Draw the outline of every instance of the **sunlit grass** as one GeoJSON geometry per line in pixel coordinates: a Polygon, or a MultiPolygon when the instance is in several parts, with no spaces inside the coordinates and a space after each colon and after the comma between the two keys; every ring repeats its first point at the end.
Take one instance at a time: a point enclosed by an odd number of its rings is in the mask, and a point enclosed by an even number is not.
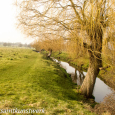
{"type": "Polygon", "coordinates": [[[76,92],[75,87],[70,78],[66,77],[65,76],[64,70],[58,65],[54,62],[50,60],[44,59],[43,59],[41,54],[34,52],[29,49],[16,49],[8,48],[10,49],[4,48],[0,48],[0,55],[2,55],[0,62],[0,109],[16,109],[14,108],[23,109],[45,109],[45,114],[51,115],[55,114],[56,115],[60,114],[77,115],[75,114],[82,115],[91,115],[95,114],[93,113],[84,108],[90,106],[81,101],[86,99],[85,98],[76,92]]]}

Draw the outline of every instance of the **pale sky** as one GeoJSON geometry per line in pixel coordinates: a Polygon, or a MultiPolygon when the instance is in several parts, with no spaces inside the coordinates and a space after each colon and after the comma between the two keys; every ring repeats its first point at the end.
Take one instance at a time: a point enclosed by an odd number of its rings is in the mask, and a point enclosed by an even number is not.
{"type": "Polygon", "coordinates": [[[23,34],[22,34],[20,30],[16,28],[16,20],[17,22],[16,17],[16,8],[13,4],[15,0],[0,0],[0,42],[14,42],[12,43],[16,42],[29,43],[33,40],[31,38],[31,40],[28,38],[23,34]]]}

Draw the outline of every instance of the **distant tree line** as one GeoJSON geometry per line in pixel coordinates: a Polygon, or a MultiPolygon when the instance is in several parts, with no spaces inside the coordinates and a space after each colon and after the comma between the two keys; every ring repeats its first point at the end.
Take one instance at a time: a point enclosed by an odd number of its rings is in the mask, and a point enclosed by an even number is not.
{"type": "Polygon", "coordinates": [[[23,44],[19,42],[15,43],[4,42],[0,42],[0,46],[7,46],[11,47],[9,46],[14,47],[26,47],[31,48],[31,45],[29,44],[23,44]]]}

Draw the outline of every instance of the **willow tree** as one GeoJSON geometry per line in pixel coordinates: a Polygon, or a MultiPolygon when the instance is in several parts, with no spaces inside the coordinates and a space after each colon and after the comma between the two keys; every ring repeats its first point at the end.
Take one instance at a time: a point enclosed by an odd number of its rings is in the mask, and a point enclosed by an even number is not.
{"type": "Polygon", "coordinates": [[[34,41],[32,44],[32,46],[37,50],[38,48],[40,52],[42,49],[43,49],[47,51],[49,51],[48,57],[50,57],[52,53],[52,51],[57,52],[55,51],[59,51],[59,54],[64,48],[64,42],[63,38],[54,38],[57,36],[51,35],[48,37],[47,35],[47,38],[35,40],[34,41]]]}
{"type": "Polygon", "coordinates": [[[63,37],[63,38],[68,41],[72,39],[68,36],[74,31],[74,34],[76,34],[76,42],[79,42],[79,46],[76,47],[81,47],[81,46],[87,49],[89,54],[89,66],[87,74],[81,87],[81,93],[89,97],[92,95],[93,90],[96,78],[100,70],[98,69],[103,66],[102,65],[102,52],[103,42],[105,42],[107,37],[106,31],[110,32],[115,30],[114,29],[115,23],[114,21],[115,17],[114,12],[114,8],[115,4],[114,0],[22,0],[17,2],[17,5],[19,9],[19,14],[18,19],[20,27],[22,28],[24,33],[31,36],[39,38],[43,38],[47,35],[53,35],[63,37]]]}

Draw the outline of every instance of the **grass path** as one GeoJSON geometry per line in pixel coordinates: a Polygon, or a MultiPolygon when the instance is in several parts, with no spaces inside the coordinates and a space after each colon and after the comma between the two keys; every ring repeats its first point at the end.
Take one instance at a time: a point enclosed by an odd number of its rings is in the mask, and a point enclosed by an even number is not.
{"type": "Polygon", "coordinates": [[[45,113],[45,114],[50,115],[61,115],[59,114],[66,115],[94,115],[94,113],[92,113],[86,109],[84,108],[88,107],[90,106],[81,102],[84,98],[76,92],[75,85],[72,83],[70,78],[66,77],[65,78],[65,73],[63,69],[59,67],[56,63],[50,60],[43,59],[42,55],[38,53],[32,51],[28,49],[8,49],[2,48],[0,51],[2,57],[0,60],[0,109],[30,109],[35,109],[33,110],[39,109],[43,109],[44,107],[45,113]],[[11,55],[9,55],[9,51],[11,51],[11,55]]]}

